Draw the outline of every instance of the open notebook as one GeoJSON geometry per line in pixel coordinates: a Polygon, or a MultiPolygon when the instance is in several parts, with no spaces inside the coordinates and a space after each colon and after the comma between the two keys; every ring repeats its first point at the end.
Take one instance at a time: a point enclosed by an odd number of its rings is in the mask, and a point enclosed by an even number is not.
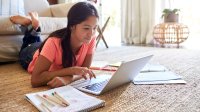
{"type": "Polygon", "coordinates": [[[98,99],[98,98],[87,95],[84,93],[76,89],[71,86],[65,86],[53,89],[52,89],[45,91],[33,93],[28,94],[24,95],[26,96],[25,98],[36,107],[39,111],[44,112],[65,112],[90,111],[103,106],[105,105],[105,101],[98,99]],[[53,97],[52,93],[55,93],[53,92],[59,93],[59,96],[64,99],[67,103],[69,105],[65,105],[63,106],[57,103],[53,102],[52,101],[49,97],[49,100],[47,97],[46,99],[43,97],[42,96],[46,95],[50,97],[50,96],[53,97]]]}
{"type": "MultiPolygon", "coordinates": [[[[159,64],[153,64],[147,63],[143,68],[141,71],[142,72],[164,72],[169,70],[164,66],[159,64]]],[[[109,64],[108,65],[112,67],[113,66],[114,67],[118,67],[123,63],[122,62],[118,62],[109,64]]]]}
{"type": "MultiPolygon", "coordinates": [[[[169,70],[164,66],[159,64],[153,64],[147,63],[140,72],[140,73],[133,77],[133,81],[131,81],[135,84],[184,84],[187,82],[183,80],[181,76],[169,70]]],[[[114,63],[108,64],[108,66],[106,66],[98,70],[112,71],[116,71],[118,68],[122,63],[123,62],[118,62],[114,63]]],[[[92,68],[90,69],[97,69],[94,67],[92,68]]]]}
{"type": "Polygon", "coordinates": [[[134,76],[133,83],[136,84],[184,84],[187,82],[183,80],[181,76],[173,72],[169,71],[164,71],[166,72],[145,72],[139,73],[135,78],[134,76]]]}

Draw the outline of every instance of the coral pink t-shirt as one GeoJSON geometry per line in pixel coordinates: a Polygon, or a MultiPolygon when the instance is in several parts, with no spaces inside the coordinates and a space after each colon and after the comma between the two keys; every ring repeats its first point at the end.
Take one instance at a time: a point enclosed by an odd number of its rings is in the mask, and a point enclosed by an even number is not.
{"type": "MultiPolygon", "coordinates": [[[[60,38],[52,37],[51,36],[45,43],[40,54],[41,55],[45,57],[51,62],[52,62],[51,67],[50,65],[49,71],[53,71],[58,70],[63,68],[62,63],[62,55],[61,40],[60,38]]],[[[87,54],[93,54],[95,50],[96,44],[96,39],[97,38],[93,37],[89,44],[84,43],[81,47],[80,50],[79,50],[77,55],[75,55],[77,63],[76,62],[76,66],[82,66],[83,63],[87,54]]],[[[39,56],[39,50],[37,50],[34,55],[33,58],[28,67],[28,72],[31,73],[32,73],[33,70],[36,62],[39,56]]]]}

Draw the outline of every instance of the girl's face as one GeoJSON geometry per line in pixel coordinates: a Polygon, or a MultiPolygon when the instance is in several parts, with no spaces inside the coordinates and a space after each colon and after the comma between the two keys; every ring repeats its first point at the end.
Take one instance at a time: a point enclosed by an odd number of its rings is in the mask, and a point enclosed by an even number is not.
{"type": "Polygon", "coordinates": [[[84,21],[79,24],[76,25],[72,27],[72,36],[73,36],[72,38],[80,42],[81,43],[89,43],[96,32],[98,20],[98,18],[94,16],[90,16],[89,18],[88,16],[88,19],[84,21]]]}

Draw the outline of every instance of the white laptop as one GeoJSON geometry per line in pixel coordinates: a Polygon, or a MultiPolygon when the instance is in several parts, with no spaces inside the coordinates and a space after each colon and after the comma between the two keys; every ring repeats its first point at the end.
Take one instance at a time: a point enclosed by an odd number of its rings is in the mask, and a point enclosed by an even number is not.
{"type": "Polygon", "coordinates": [[[151,58],[154,55],[150,55],[141,58],[126,62],[123,62],[117,70],[113,75],[105,75],[101,74],[96,77],[97,78],[92,78],[91,80],[87,79],[89,80],[82,79],[74,82],[70,84],[72,86],[82,91],[90,93],[97,95],[99,95],[109,90],[113,89],[126,83],[132,82],[133,78],[135,77],[151,58]]]}

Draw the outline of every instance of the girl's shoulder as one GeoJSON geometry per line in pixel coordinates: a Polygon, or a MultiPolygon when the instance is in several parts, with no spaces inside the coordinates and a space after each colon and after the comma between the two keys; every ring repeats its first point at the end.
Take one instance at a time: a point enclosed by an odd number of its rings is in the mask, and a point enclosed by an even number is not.
{"type": "Polygon", "coordinates": [[[55,37],[50,37],[47,39],[47,43],[48,42],[56,44],[60,44],[61,38],[55,37]]]}
{"type": "Polygon", "coordinates": [[[50,37],[49,36],[48,41],[60,41],[61,39],[62,38],[54,37],[50,37]]]}

